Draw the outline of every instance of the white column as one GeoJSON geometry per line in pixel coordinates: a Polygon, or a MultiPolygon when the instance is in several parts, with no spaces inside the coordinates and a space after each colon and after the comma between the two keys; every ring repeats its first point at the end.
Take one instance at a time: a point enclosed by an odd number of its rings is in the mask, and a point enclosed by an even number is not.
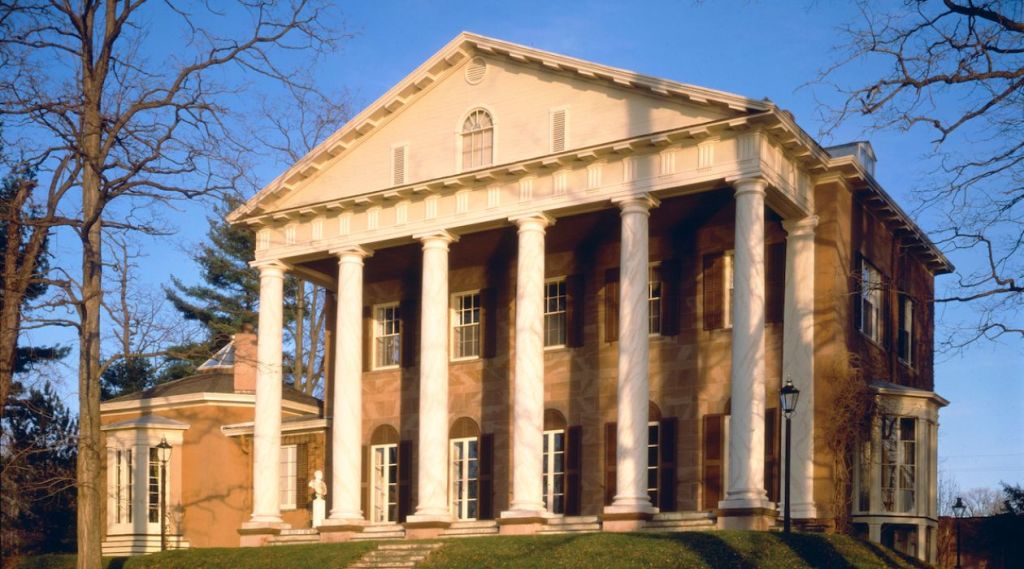
{"type": "Polygon", "coordinates": [[[617,404],[617,439],[616,493],[612,505],[605,508],[605,514],[655,513],[647,492],[649,385],[648,377],[649,359],[648,341],[649,335],[648,286],[649,257],[648,234],[649,209],[659,204],[654,198],[643,195],[623,199],[617,202],[621,209],[618,363],[617,404]]]}
{"type": "MultiPolygon", "coordinates": [[[[812,519],[817,517],[814,501],[813,484],[814,382],[814,348],[815,228],[818,222],[817,215],[800,219],[788,220],[782,223],[787,233],[782,381],[789,379],[800,392],[798,404],[792,416],[791,503],[793,519],[812,519]]],[[[787,462],[783,455],[783,466],[787,462]]]]}
{"type": "Polygon", "coordinates": [[[276,262],[254,265],[260,270],[260,292],[257,355],[257,369],[253,445],[253,510],[249,524],[281,524],[279,495],[282,380],[282,345],[284,265],[276,262]]]}
{"type": "Polygon", "coordinates": [[[335,330],[342,331],[334,335],[336,356],[333,382],[332,451],[331,490],[328,496],[332,504],[328,525],[358,523],[364,521],[361,509],[362,455],[362,356],[363,329],[362,316],[363,277],[363,259],[371,254],[359,246],[336,252],[339,258],[335,330]]]}
{"type": "Polygon", "coordinates": [[[744,179],[735,182],[735,201],[734,292],[732,300],[731,419],[728,449],[729,475],[728,489],[725,499],[719,505],[720,509],[775,509],[768,500],[764,485],[765,375],[765,338],[764,215],[766,183],[760,179],[744,179]]]}
{"type": "Polygon", "coordinates": [[[546,510],[543,499],[544,346],[543,330],[544,314],[545,228],[553,223],[553,219],[543,214],[533,214],[512,219],[518,226],[517,280],[515,314],[515,352],[512,444],[514,461],[513,478],[513,496],[510,510],[502,513],[502,518],[530,518],[543,516],[546,510]]]}
{"type": "Polygon", "coordinates": [[[448,281],[448,260],[449,244],[458,238],[444,230],[427,234],[413,236],[423,242],[420,353],[420,367],[418,501],[416,513],[408,518],[409,523],[452,521],[448,500],[449,415],[448,410],[448,364],[449,360],[448,339],[449,300],[448,281]]]}

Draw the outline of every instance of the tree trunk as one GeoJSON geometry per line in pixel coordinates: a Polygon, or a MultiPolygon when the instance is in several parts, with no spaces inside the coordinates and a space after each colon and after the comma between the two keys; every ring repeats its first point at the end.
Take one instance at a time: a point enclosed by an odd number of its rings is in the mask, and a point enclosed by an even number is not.
{"type": "Polygon", "coordinates": [[[17,342],[20,330],[22,311],[22,304],[35,271],[37,258],[46,234],[45,227],[34,227],[24,251],[21,250],[24,236],[23,208],[34,186],[30,180],[20,182],[16,192],[8,206],[8,213],[3,273],[4,290],[0,296],[0,417],[2,417],[12,383],[17,351],[17,342]]]}

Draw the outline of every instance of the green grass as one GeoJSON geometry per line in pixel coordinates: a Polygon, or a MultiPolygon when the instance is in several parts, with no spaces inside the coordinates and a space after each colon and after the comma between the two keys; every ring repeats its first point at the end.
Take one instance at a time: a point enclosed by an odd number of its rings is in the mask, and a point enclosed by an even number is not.
{"type": "MultiPolygon", "coordinates": [[[[802,534],[783,535],[778,533],[721,531],[672,534],[618,534],[606,533],[520,537],[502,536],[447,540],[419,569],[523,569],[527,568],[582,569],[738,568],[745,569],[768,568],[918,568],[926,566],[881,547],[842,535],[802,534]]],[[[369,541],[335,544],[226,549],[195,549],[105,561],[106,569],[262,569],[266,568],[339,569],[358,559],[375,545],[369,541]]],[[[14,567],[20,569],[55,569],[74,568],[74,555],[28,557],[14,567]]]]}

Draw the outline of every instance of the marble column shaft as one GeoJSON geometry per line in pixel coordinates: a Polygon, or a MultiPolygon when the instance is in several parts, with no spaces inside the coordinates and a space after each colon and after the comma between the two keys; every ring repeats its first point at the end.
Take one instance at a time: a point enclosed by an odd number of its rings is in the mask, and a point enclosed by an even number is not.
{"type": "Polygon", "coordinates": [[[449,414],[448,409],[449,317],[448,262],[449,244],[457,238],[444,230],[414,237],[423,242],[420,353],[419,429],[418,502],[415,515],[409,517],[409,522],[451,521],[448,501],[449,414]]]}
{"type": "Polygon", "coordinates": [[[335,334],[335,372],[333,380],[332,452],[331,501],[330,522],[364,520],[361,509],[362,451],[362,401],[363,337],[362,310],[364,258],[370,253],[361,248],[352,248],[338,252],[338,281],[335,329],[343,332],[335,334]]]}
{"type": "Polygon", "coordinates": [[[545,509],[543,498],[544,344],[544,327],[545,228],[554,221],[543,213],[512,219],[518,226],[517,282],[515,312],[515,351],[513,417],[513,496],[510,510],[502,513],[502,518],[543,516],[545,509]]]}
{"type": "Polygon", "coordinates": [[[618,349],[616,482],[617,490],[612,505],[604,510],[608,513],[654,513],[647,489],[649,400],[649,331],[648,286],[649,267],[648,226],[650,210],[659,203],[649,196],[637,196],[619,200],[621,223],[618,349]]]}
{"type": "Polygon", "coordinates": [[[787,234],[782,381],[791,380],[800,393],[798,404],[792,416],[791,499],[792,516],[796,519],[816,519],[813,490],[814,378],[814,318],[815,254],[814,231],[818,221],[815,215],[808,218],[788,220],[783,223],[787,234]]]}
{"type": "Polygon", "coordinates": [[[280,524],[279,474],[281,425],[283,292],[284,266],[277,263],[257,264],[260,272],[260,293],[257,354],[257,370],[253,438],[253,508],[251,524],[280,524]]]}
{"type": "Polygon", "coordinates": [[[731,413],[727,456],[729,479],[726,497],[720,504],[721,509],[769,509],[774,507],[768,500],[764,485],[765,379],[765,334],[764,215],[766,183],[760,179],[744,179],[735,182],[735,202],[734,291],[732,299],[731,413]]]}

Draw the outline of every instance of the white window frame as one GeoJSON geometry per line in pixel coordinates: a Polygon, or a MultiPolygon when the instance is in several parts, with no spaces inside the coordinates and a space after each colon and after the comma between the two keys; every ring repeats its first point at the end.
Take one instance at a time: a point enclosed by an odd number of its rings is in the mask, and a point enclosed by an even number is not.
{"type": "Polygon", "coordinates": [[[656,337],[661,335],[664,316],[664,283],[661,271],[661,262],[649,263],[648,274],[648,297],[649,336],[656,337]]]}
{"type": "Polygon", "coordinates": [[[117,447],[110,450],[109,484],[109,512],[110,524],[122,528],[130,528],[137,512],[133,501],[135,497],[135,471],[137,467],[134,447],[117,447]]]}
{"type": "Polygon", "coordinates": [[[458,142],[457,147],[457,152],[458,170],[463,171],[487,167],[496,163],[496,133],[497,123],[494,112],[490,109],[484,106],[476,106],[464,114],[459,121],[456,129],[458,142]],[[490,130],[490,136],[491,150],[489,160],[485,164],[482,160],[480,164],[467,165],[465,159],[465,143],[467,135],[470,135],[475,132],[484,132],[490,130]],[[467,120],[477,112],[483,112],[487,114],[490,119],[491,125],[488,129],[481,129],[478,131],[465,131],[465,124],[467,120]]]}
{"type": "Polygon", "coordinates": [[[556,429],[543,431],[543,473],[542,477],[543,499],[548,512],[557,515],[565,515],[565,496],[567,488],[566,474],[567,446],[566,429],[556,429]],[[555,480],[560,477],[562,482],[561,492],[556,492],[555,480]],[[561,436],[561,450],[557,450],[555,443],[561,436]],[[556,456],[561,456],[561,469],[557,468],[556,456]]]}
{"type": "Polygon", "coordinates": [[[146,467],[147,477],[146,479],[147,483],[145,504],[146,506],[146,520],[149,527],[160,527],[160,517],[161,505],[164,499],[164,489],[161,483],[161,471],[162,465],[158,459],[159,451],[155,445],[147,446],[147,460],[146,467]],[[155,510],[156,521],[153,521],[154,511],[154,495],[156,499],[155,510]]]}
{"type": "Polygon", "coordinates": [[[901,294],[899,299],[902,324],[897,333],[901,336],[906,335],[906,340],[902,341],[897,337],[897,351],[901,344],[906,347],[906,353],[897,353],[899,361],[908,367],[914,367],[915,363],[914,358],[915,345],[914,330],[915,301],[909,295],[901,294]]]}
{"type": "Polygon", "coordinates": [[[472,492],[469,488],[473,485],[477,485],[477,493],[479,489],[479,482],[480,466],[479,459],[480,449],[479,437],[465,437],[461,438],[450,439],[450,455],[449,459],[450,469],[449,477],[451,486],[450,493],[450,511],[459,521],[471,521],[479,518],[480,496],[472,497],[472,492]],[[455,453],[456,446],[465,449],[468,453],[456,462],[455,453]],[[458,493],[458,483],[461,479],[466,481],[466,492],[464,497],[458,493]],[[476,516],[469,517],[469,504],[472,500],[476,502],[476,516]],[[469,476],[471,462],[476,462],[476,479],[469,476]],[[470,456],[468,451],[475,448],[475,456],[470,456]]]}
{"type": "Polygon", "coordinates": [[[402,322],[399,302],[391,302],[373,305],[372,310],[373,320],[372,357],[372,369],[377,370],[395,369],[401,366],[402,338],[402,322]],[[395,362],[386,362],[382,361],[381,340],[385,337],[394,338],[398,345],[395,356],[395,362]],[[387,323],[382,321],[383,311],[392,309],[395,311],[395,316],[389,322],[393,320],[395,326],[394,331],[384,334],[384,328],[387,323]]]}
{"type": "Polygon", "coordinates": [[[881,469],[879,482],[881,497],[881,503],[877,505],[882,512],[915,515],[918,509],[918,502],[921,496],[918,490],[918,483],[920,476],[918,460],[918,448],[920,444],[921,422],[916,416],[885,415],[881,419],[880,444],[881,469]],[[912,439],[904,439],[904,421],[910,421],[914,426],[914,435],[912,439]],[[887,489],[892,491],[891,503],[887,504],[887,489]],[[909,473],[910,477],[909,483],[904,485],[904,476],[909,473]],[[887,466],[891,466],[894,472],[887,476],[886,471],[887,466]],[[895,445],[895,450],[887,447],[887,443],[895,445]],[[886,430],[891,435],[886,438],[886,430]]]}
{"type": "Polygon", "coordinates": [[[293,510],[297,509],[297,498],[296,494],[298,445],[294,444],[281,445],[280,449],[279,468],[279,492],[280,508],[282,511],[293,510]]]}
{"type": "Polygon", "coordinates": [[[861,283],[859,296],[860,308],[860,320],[858,324],[858,329],[863,335],[876,344],[881,344],[883,340],[882,331],[883,304],[882,285],[882,274],[877,268],[866,260],[862,258],[860,270],[861,283]]]}
{"type": "Polygon", "coordinates": [[[567,278],[564,276],[546,279],[544,289],[544,305],[543,324],[544,344],[545,350],[552,349],[559,349],[567,346],[568,338],[568,309],[567,278]],[[561,342],[548,344],[548,319],[561,316],[561,342]],[[549,310],[549,303],[552,297],[548,295],[550,284],[561,284],[561,293],[554,298],[563,298],[564,300],[561,310],[549,310]]]}
{"type": "Polygon", "coordinates": [[[481,357],[483,345],[483,335],[482,324],[483,312],[481,290],[472,290],[456,293],[451,296],[450,309],[451,332],[450,339],[452,361],[462,361],[475,360],[481,357]],[[476,348],[475,353],[468,354],[460,354],[459,331],[467,330],[476,329],[476,348]],[[467,323],[462,320],[466,314],[472,315],[472,307],[468,311],[459,304],[463,299],[476,297],[476,321],[467,323]]]}
{"type": "Polygon", "coordinates": [[[648,442],[647,446],[648,452],[648,458],[650,458],[651,449],[654,449],[655,461],[648,460],[647,470],[646,474],[647,480],[645,484],[647,489],[648,495],[653,504],[656,508],[660,497],[659,477],[660,457],[660,448],[661,438],[660,425],[658,421],[648,421],[648,442]],[[651,442],[651,429],[653,428],[657,434],[657,441],[651,442]],[[652,488],[650,482],[652,474],[655,482],[652,488]]]}
{"type": "Polygon", "coordinates": [[[370,450],[371,462],[370,481],[371,485],[370,498],[370,523],[397,523],[398,493],[398,476],[397,472],[398,464],[398,444],[391,444],[372,445],[370,450]],[[396,500],[392,502],[389,498],[391,489],[394,488],[396,500]],[[391,511],[394,506],[396,516],[392,520],[391,511]],[[379,453],[383,453],[384,461],[380,461],[379,453]],[[383,505],[379,495],[383,492],[383,505]],[[392,468],[395,474],[392,478],[392,468]]]}
{"type": "Polygon", "coordinates": [[[733,325],[733,301],[735,285],[735,250],[728,250],[723,253],[723,276],[722,280],[723,292],[723,327],[727,329],[731,329],[733,325]]]}

